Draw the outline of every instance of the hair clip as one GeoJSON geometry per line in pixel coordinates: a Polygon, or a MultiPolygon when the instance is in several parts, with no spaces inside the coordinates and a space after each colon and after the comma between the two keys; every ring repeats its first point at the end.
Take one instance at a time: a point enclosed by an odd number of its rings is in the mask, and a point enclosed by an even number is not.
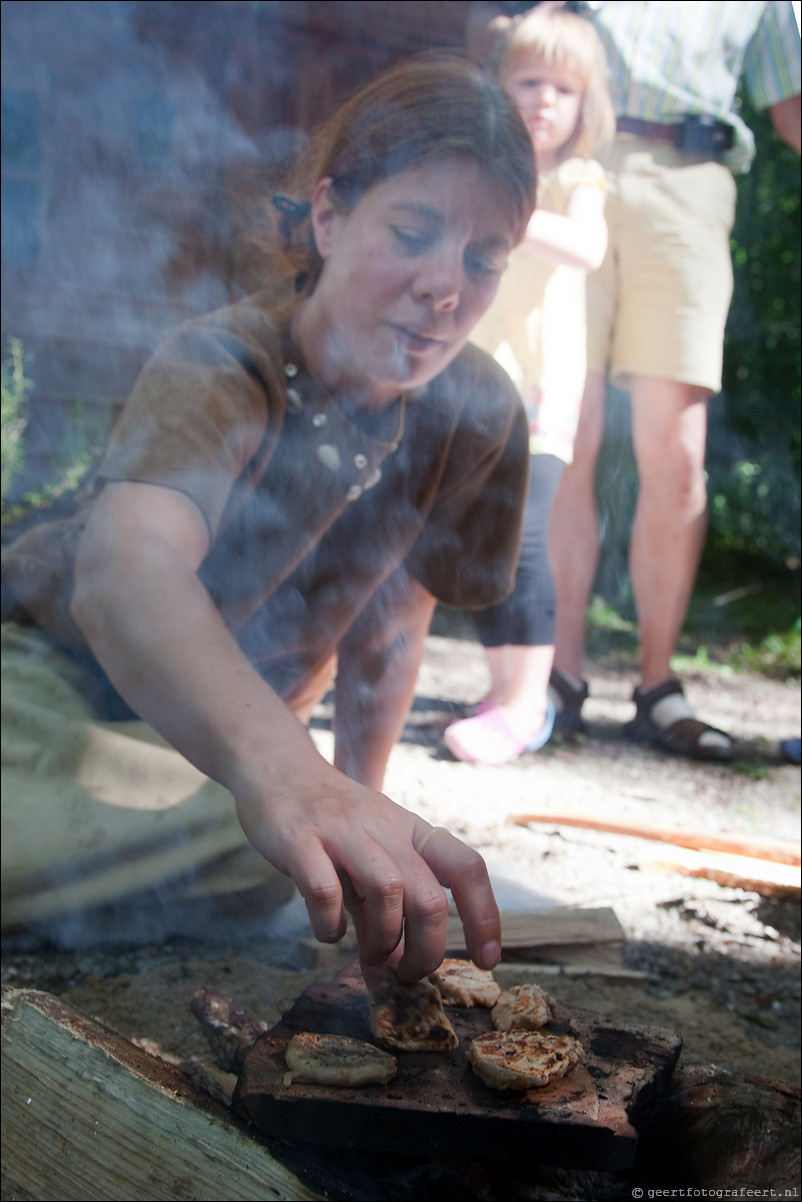
{"type": "Polygon", "coordinates": [[[309,214],[311,210],[310,204],[306,202],[300,202],[285,194],[275,194],[271,199],[271,204],[275,208],[284,216],[292,219],[296,221],[300,221],[306,218],[309,214]]]}

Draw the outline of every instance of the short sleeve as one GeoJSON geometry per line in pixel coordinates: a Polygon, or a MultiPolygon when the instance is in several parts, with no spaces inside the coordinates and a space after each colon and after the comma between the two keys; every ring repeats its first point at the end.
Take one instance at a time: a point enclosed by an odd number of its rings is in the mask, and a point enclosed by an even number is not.
{"type": "Polygon", "coordinates": [[[792,4],[782,0],[766,3],[759,24],[746,50],[744,61],[744,76],[752,101],[758,109],[764,109],[800,92],[800,33],[792,4]]]}
{"type": "Polygon", "coordinates": [[[257,455],[276,416],[275,408],[280,392],[275,379],[275,355],[269,354],[270,330],[267,322],[235,308],[188,324],[166,338],[143,369],[115,427],[97,474],[99,481],[136,481],[176,489],[192,499],[203,515],[213,539],[217,533],[234,483],[257,455]]]}
{"type": "Polygon", "coordinates": [[[461,354],[461,374],[455,383],[465,400],[455,429],[444,456],[437,498],[423,530],[405,564],[412,575],[442,603],[459,608],[483,608],[496,603],[511,592],[516,572],[529,467],[528,430],[524,409],[517,392],[506,373],[484,352],[469,344],[461,354]]]}
{"type": "Polygon", "coordinates": [[[578,187],[597,187],[606,192],[607,182],[605,171],[596,160],[574,157],[567,160],[556,169],[561,184],[565,191],[569,192],[578,187]]]}

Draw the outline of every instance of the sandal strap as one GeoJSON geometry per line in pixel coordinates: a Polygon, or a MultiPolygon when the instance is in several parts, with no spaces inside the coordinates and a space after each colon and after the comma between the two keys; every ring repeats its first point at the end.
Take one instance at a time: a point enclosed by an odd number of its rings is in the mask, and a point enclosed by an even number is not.
{"type": "Polygon", "coordinates": [[[639,686],[633,691],[632,700],[637,705],[638,717],[647,717],[655,704],[667,697],[675,695],[684,696],[684,689],[679,679],[675,677],[669,677],[668,679],[645,690],[639,686]]]}
{"type": "Polygon", "coordinates": [[[590,693],[587,681],[582,680],[579,687],[575,686],[559,669],[553,667],[551,673],[549,682],[559,696],[565,709],[579,711],[590,693]]]}

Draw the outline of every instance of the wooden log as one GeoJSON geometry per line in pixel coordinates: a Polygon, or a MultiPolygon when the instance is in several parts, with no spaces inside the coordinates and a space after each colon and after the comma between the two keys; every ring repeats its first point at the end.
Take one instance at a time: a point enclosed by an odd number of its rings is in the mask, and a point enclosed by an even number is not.
{"type": "Polygon", "coordinates": [[[39,1202],[123,1202],[136,1199],[161,1200],[319,1200],[325,1195],[313,1192],[223,1107],[194,1087],[182,1073],[44,992],[8,989],[3,991],[2,1052],[3,1092],[2,1121],[3,1161],[3,1198],[22,1198],[39,1202]]]}
{"type": "Polygon", "coordinates": [[[695,831],[681,828],[668,828],[641,822],[612,821],[585,814],[532,812],[508,815],[507,821],[514,825],[547,824],[558,826],[569,826],[668,843],[691,849],[716,851],[784,864],[800,866],[802,859],[800,844],[789,841],[755,837],[718,835],[712,832],[695,831]]]}
{"type": "Polygon", "coordinates": [[[198,1020],[212,1049],[217,1065],[226,1072],[237,1074],[241,1071],[245,1056],[257,1039],[269,1029],[268,1022],[254,1021],[244,1012],[222,991],[214,987],[206,986],[196,992],[192,999],[191,1006],[193,1013],[198,1020]]]}
{"type": "Polygon", "coordinates": [[[643,1131],[639,1143],[633,1180],[643,1189],[696,1189],[698,1194],[721,1195],[733,1197],[799,1197],[800,1170],[800,1089],[786,1082],[772,1080],[713,1065],[700,1065],[684,1068],[675,1073],[668,1091],[659,1098],[655,1113],[643,1131]]]}

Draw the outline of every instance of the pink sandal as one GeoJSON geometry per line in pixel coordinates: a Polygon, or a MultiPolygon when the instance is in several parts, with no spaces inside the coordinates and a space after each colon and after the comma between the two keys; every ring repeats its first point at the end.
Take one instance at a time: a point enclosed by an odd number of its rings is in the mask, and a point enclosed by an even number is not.
{"type": "Polygon", "coordinates": [[[444,731],[444,741],[450,752],[460,761],[497,766],[507,763],[521,755],[525,751],[536,751],[546,743],[550,737],[554,726],[555,712],[552,703],[548,701],[545,721],[542,727],[530,741],[524,741],[512,730],[500,706],[493,706],[474,716],[453,724],[444,731]]]}

